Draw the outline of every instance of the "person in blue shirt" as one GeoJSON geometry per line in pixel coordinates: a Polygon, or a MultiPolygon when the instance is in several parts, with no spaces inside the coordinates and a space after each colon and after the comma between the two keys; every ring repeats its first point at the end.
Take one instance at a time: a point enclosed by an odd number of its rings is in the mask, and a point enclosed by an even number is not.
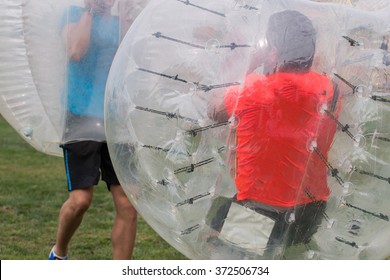
{"type": "Polygon", "coordinates": [[[85,8],[74,6],[70,6],[62,21],[61,28],[61,34],[64,41],[68,58],[66,97],[66,118],[63,142],[64,159],[69,193],[69,197],[63,204],[59,214],[56,242],[49,255],[49,259],[56,260],[67,259],[69,242],[81,223],[92,201],[94,186],[98,184],[101,175],[113,197],[116,213],[112,231],[113,259],[131,259],[136,233],[137,213],[125,194],[114,171],[107,146],[104,129],[104,95],[107,78],[111,65],[119,44],[121,31],[118,17],[112,15],[111,10],[117,0],[85,0],[85,8]]]}

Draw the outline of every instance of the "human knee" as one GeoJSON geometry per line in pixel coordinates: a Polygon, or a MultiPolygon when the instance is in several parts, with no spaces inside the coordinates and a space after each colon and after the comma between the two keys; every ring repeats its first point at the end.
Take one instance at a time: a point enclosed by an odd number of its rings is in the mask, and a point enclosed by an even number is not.
{"type": "Polygon", "coordinates": [[[91,203],[89,200],[81,199],[77,201],[75,205],[77,210],[80,212],[83,212],[87,211],[91,203]]]}
{"type": "Polygon", "coordinates": [[[131,203],[127,200],[126,202],[125,200],[121,206],[121,211],[122,213],[126,218],[128,220],[131,222],[133,222],[137,220],[137,212],[136,210],[131,203]]]}
{"type": "Polygon", "coordinates": [[[75,212],[82,213],[86,212],[91,204],[92,200],[92,194],[88,192],[80,191],[72,191],[68,200],[68,201],[75,212]]]}
{"type": "Polygon", "coordinates": [[[115,205],[118,215],[123,216],[127,219],[134,220],[136,220],[137,216],[137,212],[133,205],[131,203],[126,195],[123,190],[121,186],[117,185],[118,186],[113,186],[111,187],[111,191],[113,195],[115,205]]]}

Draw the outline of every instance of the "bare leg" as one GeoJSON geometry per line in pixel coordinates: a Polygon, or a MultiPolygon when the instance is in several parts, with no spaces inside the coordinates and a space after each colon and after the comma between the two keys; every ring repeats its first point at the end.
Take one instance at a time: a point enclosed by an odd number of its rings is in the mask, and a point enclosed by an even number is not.
{"type": "Polygon", "coordinates": [[[71,191],[68,198],[63,205],[60,211],[58,225],[57,238],[54,250],[57,255],[62,256],[66,256],[69,242],[82,221],[83,217],[85,213],[88,209],[91,203],[93,194],[93,186],[86,189],[76,190],[71,191]]]}
{"type": "Polygon", "coordinates": [[[115,219],[112,232],[113,259],[122,260],[131,259],[135,241],[136,234],[137,220],[137,212],[128,199],[121,186],[117,185],[111,187],[111,192],[113,196],[116,213],[115,219]]]}

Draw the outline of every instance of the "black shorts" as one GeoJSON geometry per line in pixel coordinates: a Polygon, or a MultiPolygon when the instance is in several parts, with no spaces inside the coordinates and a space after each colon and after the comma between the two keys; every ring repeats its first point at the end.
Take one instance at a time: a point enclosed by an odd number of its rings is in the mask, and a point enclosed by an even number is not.
{"type": "Polygon", "coordinates": [[[113,167],[109,153],[107,143],[103,142],[87,141],[81,141],[62,145],[61,146],[63,149],[68,189],[70,191],[77,189],[82,189],[97,185],[100,179],[100,175],[102,176],[102,180],[106,182],[108,188],[109,190],[111,185],[118,185],[120,184],[113,167]]]}

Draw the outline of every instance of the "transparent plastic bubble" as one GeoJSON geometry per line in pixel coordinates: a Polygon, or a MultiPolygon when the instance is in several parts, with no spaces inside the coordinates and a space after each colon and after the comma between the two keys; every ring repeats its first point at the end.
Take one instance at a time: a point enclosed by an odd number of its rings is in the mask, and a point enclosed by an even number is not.
{"type": "MultiPolygon", "coordinates": [[[[93,61],[87,68],[89,73],[96,69],[97,76],[88,77],[86,82],[81,80],[83,71],[68,76],[72,67],[68,67],[70,61],[65,47],[66,43],[61,36],[64,27],[77,21],[85,10],[85,1],[52,0],[30,1],[11,0],[2,1],[0,15],[0,38],[2,43],[0,47],[0,58],[2,62],[0,68],[0,113],[21,135],[26,141],[39,151],[47,154],[59,156],[64,155],[59,145],[69,140],[88,140],[105,141],[103,119],[105,83],[114,54],[119,43],[123,38],[128,28],[143,8],[149,1],[132,0],[110,1],[107,11],[115,25],[112,30],[103,34],[92,33],[90,42],[95,53],[103,54],[91,56],[99,60],[96,67],[93,61]],[[70,98],[74,83],[70,78],[76,76],[79,80],[77,94],[87,97],[81,101],[70,98]],[[107,44],[101,40],[107,40],[109,33],[115,44],[107,44]],[[79,116],[86,116],[93,120],[83,122],[79,116]],[[96,116],[100,121],[101,126],[96,126],[96,116]],[[105,50],[101,52],[98,46],[104,46],[105,50]],[[69,111],[78,116],[71,118],[69,111]],[[28,126],[32,129],[33,133],[29,131],[28,126]]],[[[98,15],[93,25],[95,30],[98,15]]]]}
{"type": "MultiPolygon", "coordinates": [[[[382,177],[389,172],[390,153],[387,142],[375,136],[375,145],[369,145],[374,131],[385,137],[390,134],[388,123],[390,116],[386,96],[378,94],[379,82],[373,78],[373,69],[386,67],[381,57],[386,47],[382,42],[390,22],[384,5],[369,9],[362,2],[340,1],[285,1],[217,0],[171,1],[157,0],[150,3],[132,27],[124,40],[111,69],[106,95],[106,108],[117,108],[116,104],[123,100],[149,110],[133,110],[129,117],[129,131],[119,130],[117,119],[122,119],[116,110],[106,110],[107,141],[110,148],[119,136],[168,149],[171,155],[140,154],[140,189],[147,189],[134,201],[138,211],[168,243],[191,259],[359,259],[360,248],[378,247],[371,240],[387,240],[378,232],[390,230],[385,218],[389,213],[390,188],[382,177]],[[299,211],[301,205],[314,208],[307,224],[311,249],[301,244],[286,244],[289,239],[298,240],[294,228],[304,219],[299,211]],[[146,185],[150,177],[170,183],[169,188],[151,189],[146,185]],[[288,230],[282,232],[290,237],[281,239],[271,235],[276,221],[288,230]],[[357,173],[356,168],[372,166],[368,174],[357,173]],[[350,221],[358,221],[371,231],[360,230],[358,222],[350,221]],[[186,159],[178,157],[186,151],[191,155],[186,159]],[[158,32],[167,37],[149,36],[158,32]],[[301,32],[310,36],[300,37],[301,32]],[[297,210],[292,216],[291,209],[297,210]]],[[[128,163],[118,154],[112,153],[112,159],[121,176],[126,177],[128,163]]],[[[375,258],[390,250],[387,244],[379,251],[365,249],[364,258],[375,258]]],[[[124,184],[124,189],[133,188],[124,184]]]]}

